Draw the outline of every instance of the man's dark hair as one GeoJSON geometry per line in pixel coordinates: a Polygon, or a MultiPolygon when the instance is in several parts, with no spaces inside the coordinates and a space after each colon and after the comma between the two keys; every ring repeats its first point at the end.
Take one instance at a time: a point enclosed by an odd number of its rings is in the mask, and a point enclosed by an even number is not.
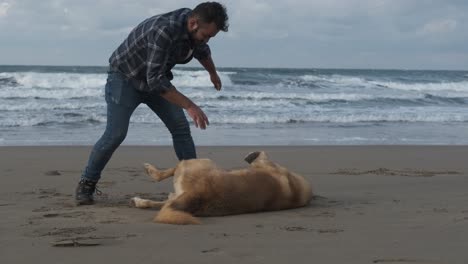
{"type": "Polygon", "coordinates": [[[205,2],[196,6],[193,11],[193,15],[198,17],[202,22],[206,23],[210,23],[214,22],[218,29],[219,30],[226,32],[228,31],[228,17],[226,9],[223,5],[217,2],[205,2]]]}

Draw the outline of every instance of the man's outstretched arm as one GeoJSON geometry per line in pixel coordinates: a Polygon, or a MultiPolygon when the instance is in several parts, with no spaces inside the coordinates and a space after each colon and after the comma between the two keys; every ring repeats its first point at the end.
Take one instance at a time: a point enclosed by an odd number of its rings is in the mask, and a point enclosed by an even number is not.
{"type": "Polygon", "coordinates": [[[171,88],[159,94],[168,101],[185,109],[194,122],[196,127],[200,127],[202,129],[206,129],[206,127],[209,123],[208,119],[204,112],[194,103],[188,98],[177,90],[173,85],[171,88]]]}
{"type": "Polygon", "coordinates": [[[216,90],[221,90],[222,86],[222,84],[220,78],[217,73],[215,65],[212,59],[211,55],[210,55],[205,58],[201,59],[199,59],[200,64],[207,70],[210,75],[211,82],[212,82],[216,90]]]}

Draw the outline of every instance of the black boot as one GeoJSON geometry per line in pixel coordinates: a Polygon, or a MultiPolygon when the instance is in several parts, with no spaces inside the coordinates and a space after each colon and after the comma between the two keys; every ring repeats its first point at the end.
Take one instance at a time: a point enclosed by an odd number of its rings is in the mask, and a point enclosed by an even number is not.
{"type": "Polygon", "coordinates": [[[93,182],[88,180],[82,179],[81,179],[76,189],[75,197],[76,205],[90,205],[94,203],[94,201],[93,194],[96,192],[99,196],[100,192],[96,187],[97,182],[93,182]]]}

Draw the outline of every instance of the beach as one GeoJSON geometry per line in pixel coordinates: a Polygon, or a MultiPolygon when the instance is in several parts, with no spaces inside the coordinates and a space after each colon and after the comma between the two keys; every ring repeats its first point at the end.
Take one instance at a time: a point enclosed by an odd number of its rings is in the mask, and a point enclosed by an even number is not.
{"type": "Polygon", "coordinates": [[[0,31],[2,35],[0,74],[0,264],[108,264],[398,264],[468,264],[468,15],[468,1],[240,1],[206,2],[195,5],[193,1],[97,1],[30,1],[0,0],[0,31]],[[193,225],[163,225],[165,212],[179,220],[188,214],[218,215],[214,217],[198,217],[193,225]],[[176,143],[179,157],[193,157],[192,144],[196,146],[197,158],[210,159],[228,174],[213,168],[206,160],[176,167],[179,162],[174,149],[176,143]],[[288,208],[301,205],[297,208],[217,217],[228,212],[252,212],[259,208],[288,208]],[[265,151],[270,159],[252,163],[255,151],[265,151]],[[89,192],[93,192],[94,205],[76,206],[76,192],[81,203],[91,203],[89,192]],[[100,167],[109,156],[105,148],[115,150],[108,163],[100,167]],[[311,184],[313,195],[301,179],[300,174],[311,184]],[[158,216],[157,206],[169,209],[158,216]],[[282,167],[264,166],[270,160],[282,167]],[[92,176],[102,172],[100,181],[92,176]]]}
{"type": "Polygon", "coordinates": [[[153,223],[152,219],[157,211],[129,207],[129,198],[136,196],[161,200],[172,190],[172,180],[156,183],[145,175],[142,164],[147,161],[162,168],[174,166],[177,161],[171,146],[122,146],[115,153],[103,174],[98,186],[102,192],[94,206],[74,206],[73,195],[79,176],[87,161],[91,146],[0,146],[0,171],[2,182],[0,186],[0,263],[112,263],[380,263],[466,263],[468,256],[466,249],[468,233],[468,162],[468,146],[415,146],[411,145],[369,146],[220,146],[198,147],[198,157],[212,159],[223,168],[230,169],[246,166],[243,156],[253,150],[265,150],[274,161],[302,175],[311,182],[316,196],[308,207],[290,210],[220,217],[202,218],[202,226],[178,226],[153,223]]]}

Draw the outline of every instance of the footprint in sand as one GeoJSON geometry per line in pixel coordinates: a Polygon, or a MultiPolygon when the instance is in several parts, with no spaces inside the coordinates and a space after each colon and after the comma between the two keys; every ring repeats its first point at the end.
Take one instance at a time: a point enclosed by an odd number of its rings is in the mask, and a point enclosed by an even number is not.
{"type": "Polygon", "coordinates": [[[80,241],[74,240],[61,240],[63,241],[54,242],[53,241],[52,246],[57,247],[83,247],[96,246],[101,245],[101,243],[97,241],[91,240],[84,240],[80,241]]]}
{"type": "Polygon", "coordinates": [[[330,233],[334,234],[344,232],[344,230],[342,229],[319,229],[317,232],[321,234],[330,233]]]}
{"type": "Polygon", "coordinates": [[[219,238],[238,237],[242,237],[240,238],[247,236],[247,234],[236,234],[220,233],[210,233],[209,235],[214,238],[218,239],[219,238]]]}
{"type": "MultiPolygon", "coordinates": [[[[86,247],[104,245],[114,244],[120,240],[122,240],[122,237],[112,236],[86,236],[78,237],[80,236],[76,237],[61,239],[55,241],[51,243],[51,246],[56,247],[86,247]]],[[[136,236],[137,235],[129,234],[125,237],[128,238],[136,236]]]]}
{"type": "Polygon", "coordinates": [[[433,212],[438,213],[449,213],[448,209],[444,208],[435,208],[434,207],[433,212]]]}
{"type": "Polygon", "coordinates": [[[75,218],[81,216],[88,216],[91,214],[87,212],[81,212],[77,211],[77,212],[58,213],[51,213],[45,214],[41,217],[48,218],[53,218],[57,217],[68,218],[75,218]]]}
{"type": "Polygon", "coordinates": [[[45,206],[32,210],[32,212],[47,212],[53,210],[49,207],[46,207],[45,206]]]}
{"type": "Polygon", "coordinates": [[[318,212],[318,213],[311,216],[316,217],[326,217],[331,218],[336,216],[336,213],[335,212],[327,211],[321,211],[323,212],[318,212]]]}
{"type": "Polygon", "coordinates": [[[54,188],[50,188],[46,189],[41,188],[36,191],[28,192],[24,194],[28,194],[37,195],[39,199],[55,197],[67,197],[70,195],[63,194],[57,191],[58,190],[54,188]]]}
{"type": "Polygon", "coordinates": [[[457,217],[453,219],[453,222],[457,223],[460,222],[468,221],[468,216],[464,216],[466,217],[457,217]]]}
{"type": "Polygon", "coordinates": [[[432,263],[434,262],[430,262],[422,260],[412,259],[400,258],[396,258],[394,259],[379,259],[373,260],[373,263],[422,263],[432,263]]]}
{"type": "Polygon", "coordinates": [[[93,232],[97,230],[95,227],[73,227],[69,228],[58,228],[60,229],[55,228],[48,234],[55,236],[61,235],[62,236],[70,236],[78,234],[85,234],[93,232]]]}
{"type": "Polygon", "coordinates": [[[108,171],[124,172],[127,174],[125,175],[129,175],[133,178],[136,177],[140,177],[144,175],[144,173],[143,169],[139,168],[126,167],[122,167],[120,168],[109,168],[108,171]]]}
{"type": "Polygon", "coordinates": [[[317,230],[300,226],[287,226],[280,228],[280,229],[291,232],[297,232],[295,231],[306,232],[311,232],[315,231],[320,234],[326,234],[326,233],[330,234],[334,234],[344,232],[344,230],[342,229],[319,229],[317,230]]]}
{"type": "Polygon", "coordinates": [[[99,182],[99,187],[103,187],[104,188],[113,186],[117,183],[114,181],[103,181],[99,182]]]}
{"type": "Polygon", "coordinates": [[[306,227],[298,226],[287,226],[279,228],[285,231],[292,232],[302,231],[300,232],[310,232],[315,230],[307,228],[306,227]]]}
{"type": "Polygon", "coordinates": [[[312,206],[316,208],[328,208],[342,205],[343,203],[343,202],[335,200],[332,200],[326,197],[318,195],[314,195],[312,198],[312,206]]]}
{"type": "Polygon", "coordinates": [[[202,250],[201,253],[215,253],[220,251],[220,248],[211,248],[213,249],[202,250]]]}
{"type": "Polygon", "coordinates": [[[113,218],[111,219],[110,219],[99,221],[100,224],[122,224],[127,223],[121,218],[113,218]]]}
{"type": "Polygon", "coordinates": [[[430,171],[415,169],[408,169],[396,170],[385,168],[379,168],[372,170],[362,171],[355,169],[341,169],[337,171],[329,174],[346,175],[368,175],[391,176],[396,176],[417,177],[431,177],[441,175],[459,175],[462,173],[455,171],[430,171]]]}
{"type": "Polygon", "coordinates": [[[57,170],[52,170],[44,172],[44,175],[49,176],[58,176],[63,175],[57,170]]]}
{"type": "Polygon", "coordinates": [[[95,227],[71,227],[69,228],[56,228],[41,230],[42,229],[36,230],[34,231],[33,236],[38,237],[50,236],[71,237],[77,235],[87,234],[93,232],[97,230],[95,227]]]}

